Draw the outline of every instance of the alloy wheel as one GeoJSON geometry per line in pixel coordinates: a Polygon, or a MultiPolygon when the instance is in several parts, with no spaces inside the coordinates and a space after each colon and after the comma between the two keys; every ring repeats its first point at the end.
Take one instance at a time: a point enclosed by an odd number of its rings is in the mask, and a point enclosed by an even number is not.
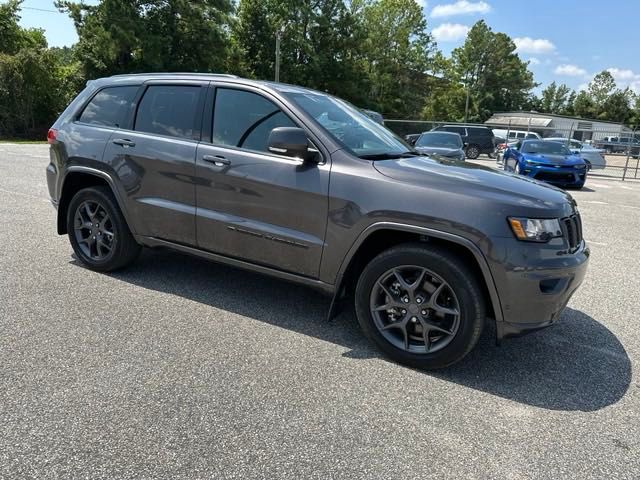
{"type": "Polygon", "coordinates": [[[432,353],[445,347],[453,340],[460,326],[460,306],[455,293],[448,283],[439,276],[424,267],[406,265],[390,269],[378,278],[372,290],[370,298],[370,311],[377,328],[384,338],[396,347],[408,352],[421,354],[432,353]]]}
{"type": "Polygon", "coordinates": [[[74,232],[75,238],[80,248],[85,255],[92,260],[97,261],[104,261],[112,254],[116,238],[114,232],[113,222],[106,210],[99,202],[88,200],[79,205],[75,212],[74,221],[74,232]]]}

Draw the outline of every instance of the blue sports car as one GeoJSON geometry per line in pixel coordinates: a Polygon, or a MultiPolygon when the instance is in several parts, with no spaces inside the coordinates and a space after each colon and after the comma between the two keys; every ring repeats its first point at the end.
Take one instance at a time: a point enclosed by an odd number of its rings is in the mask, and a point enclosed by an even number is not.
{"type": "Polygon", "coordinates": [[[526,139],[511,146],[503,153],[504,170],[546,182],[558,186],[566,188],[582,188],[585,184],[587,173],[587,166],[585,161],[578,155],[572,153],[564,144],[552,141],[547,141],[535,139],[526,139]]]}

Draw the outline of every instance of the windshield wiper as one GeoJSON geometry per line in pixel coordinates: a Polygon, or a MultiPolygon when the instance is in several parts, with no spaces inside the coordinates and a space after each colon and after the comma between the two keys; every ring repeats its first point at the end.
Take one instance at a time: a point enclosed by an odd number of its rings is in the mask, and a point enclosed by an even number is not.
{"type": "Polygon", "coordinates": [[[401,158],[408,158],[417,156],[421,155],[416,151],[406,151],[404,152],[387,152],[375,154],[369,154],[359,155],[359,158],[371,160],[381,160],[401,158]]]}

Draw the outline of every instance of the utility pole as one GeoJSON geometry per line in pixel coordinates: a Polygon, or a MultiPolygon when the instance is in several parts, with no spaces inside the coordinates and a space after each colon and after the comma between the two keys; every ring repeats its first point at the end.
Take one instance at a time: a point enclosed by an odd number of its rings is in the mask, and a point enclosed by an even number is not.
{"type": "Polygon", "coordinates": [[[281,54],[280,49],[281,51],[281,41],[285,28],[284,24],[282,27],[277,30],[276,35],[276,50],[275,55],[276,53],[275,64],[275,82],[280,82],[280,72],[281,54]]]}

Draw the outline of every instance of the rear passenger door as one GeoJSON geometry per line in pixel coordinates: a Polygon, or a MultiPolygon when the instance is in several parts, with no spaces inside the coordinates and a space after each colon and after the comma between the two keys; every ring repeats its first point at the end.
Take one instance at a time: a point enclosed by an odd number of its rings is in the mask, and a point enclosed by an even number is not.
{"type": "Polygon", "coordinates": [[[127,128],[114,131],[106,147],[104,158],[110,163],[125,189],[130,216],[135,222],[134,229],[136,234],[191,245],[196,245],[195,224],[195,187],[194,183],[195,157],[200,134],[203,104],[206,93],[207,82],[182,81],[174,82],[161,82],[153,81],[144,85],[137,97],[134,121],[127,128]]]}

